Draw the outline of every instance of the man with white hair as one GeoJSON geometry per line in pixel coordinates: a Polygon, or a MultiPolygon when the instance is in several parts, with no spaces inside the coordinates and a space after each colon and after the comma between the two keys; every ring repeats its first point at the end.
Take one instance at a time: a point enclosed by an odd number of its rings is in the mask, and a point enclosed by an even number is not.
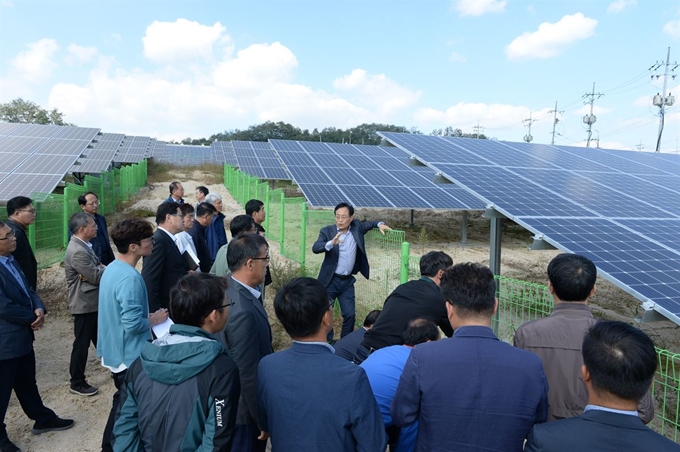
{"type": "Polygon", "coordinates": [[[222,246],[227,244],[227,239],[224,222],[225,220],[225,215],[221,212],[222,210],[223,204],[221,195],[214,193],[209,193],[205,198],[205,202],[214,206],[217,212],[213,219],[211,224],[206,228],[206,236],[211,260],[210,265],[212,265],[214,261],[218,251],[222,246]]]}

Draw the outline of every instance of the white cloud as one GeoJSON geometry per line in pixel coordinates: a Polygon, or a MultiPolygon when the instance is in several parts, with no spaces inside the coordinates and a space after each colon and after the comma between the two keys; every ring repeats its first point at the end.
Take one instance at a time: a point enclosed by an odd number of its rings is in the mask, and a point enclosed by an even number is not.
{"type": "Polygon", "coordinates": [[[14,3],[8,0],[0,0],[0,5],[6,7],[13,7],[14,5],[14,3]]]}
{"type": "Polygon", "coordinates": [[[68,53],[65,59],[68,64],[75,65],[82,64],[90,61],[97,56],[98,52],[96,47],[85,47],[74,44],[70,44],[67,49],[68,53]]]}
{"type": "Polygon", "coordinates": [[[454,0],[451,8],[459,13],[460,16],[479,16],[488,13],[504,13],[507,2],[506,0],[454,0]]]}
{"type": "Polygon", "coordinates": [[[643,107],[651,106],[652,102],[652,96],[641,96],[637,98],[632,102],[633,107],[634,106],[643,107]]]}
{"type": "Polygon", "coordinates": [[[663,28],[663,32],[669,35],[674,40],[680,40],[680,19],[676,20],[672,20],[666,23],[663,28]]]}
{"type": "Polygon", "coordinates": [[[455,62],[466,62],[467,60],[466,56],[463,55],[457,52],[453,52],[449,57],[450,61],[455,62]]]}
{"type": "MultiPolygon", "coordinates": [[[[610,109],[598,106],[599,105],[594,105],[593,108],[593,114],[597,115],[601,115],[609,113],[613,111],[614,110],[610,109]]],[[[584,105],[574,113],[578,114],[576,115],[582,116],[588,114],[590,114],[590,105],[584,105]]]]}
{"type": "Polygon", "coordinates": [[[570,45],[593,35],[597,24],[597,20],[586,17],[580,12],[573,15],[566,15],[555,23],[545,22],[539,25],[538,30],[534,32],[526,32],[512,41],[506,48],[506,54],[509,59],[548,58],[560,54],[570,45]]]}
{"type": "Polygon", "coordinates": [[[21,52],[11,60],[12,67],[27,81],[33,83],[39,83],[47,80],[57,66],[53,59],[59,47],[54,39],[45,38],[33,43],[27,45],[29,49],[21,52]]]}
{"type": "MultiPolygon", "coordinates": [[[[513,127],[521,129],[523,120],[528,118],[531,113],[532,118],[540,120],[547,115],[548,108],[533,112],[529,107],[504,104],[493,104],[461,102],[444,110],[439,110],[432,108],[422,108],[417,110],[414,117],[420,127],[426,130],[450,125],[456,128],[460,128],[467,133],[471,127],[478,122],[487,129],[498,129],[513,127]]],[[[492,136],[491,130],[487,134],[492,136]]]]}
{"type": "Polygon", "coordinates": [[[388,117],[392,114],[407,107],[414,105],[419,99],[421,95],[421,91],[412,91],[405,88],[389,78],[384,74],[371,75],[362,69],[355,69],[348,75],[336,79],[333,83],[334,88],[341,92],[348,93],[357,104],[362,103],[374,110],[383,117],[388,117]]]}
{"type": "Polygon", "coordinates": [[[607,11],[608,14],[617,14],[623,11],[624,9],[635,6],[638,2],[635,0],[616,0],[609,4],[607,11]]]}
{"type": "Polygon", "coordinates": [[[142,39],[144,47],[144,55],[152,61],[162,63],[180,63],[187,60],[199,59],[209,61],[214,60],[214,47],[218,45],[228,52],[231,39],[226,33],[226,28],[218,22],[211,26],[203,25],[197,22],[180,18],[173,22],[163,22],[155,21],[147,27],[146,34],[142,39]]]}

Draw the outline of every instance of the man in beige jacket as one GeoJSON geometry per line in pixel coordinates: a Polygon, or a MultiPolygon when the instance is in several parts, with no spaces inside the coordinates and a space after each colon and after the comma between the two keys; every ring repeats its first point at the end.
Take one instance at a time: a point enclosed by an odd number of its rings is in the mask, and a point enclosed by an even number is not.
{"type": "Polygon", "coordinates": [[[89,385],[84,377],[90,342],[96,347],[97,339],[97,328],[99,285],[100,280],[105,268],[100,262],[93,249],[90,240],[97,236],[97,227],[92,215],[81,212],[73,215],[69,220],[69,228],[72,234],[65,254],[64,265],[68,291],[68,301],[69,309],[74,319],[74,339],[69,368],[70,372],[70,393],[86,396],[91,396],[97,393],[98,389],[89,385]]]}
{"type": "MultiPolygon", "coordinates": [[[[593,262],[584,256],[564,253],[555,257],[548,266],[549,288],[555,302],[555,306],[550,316],[525,323],[519,327],[514,337],[515,347],[533,352],[541,358],[549,387],[548,398],[548,422],[581,415],[588,401],[588,395],[581,373],[583,362],[581,350],[586,333],[597,321],[592,314],[588,302],[596,290],[597,270],[593,262]]],[[[654,407],[649,390],[638,406],[638,415],[647,424],[654,418],[654,407]]]]}

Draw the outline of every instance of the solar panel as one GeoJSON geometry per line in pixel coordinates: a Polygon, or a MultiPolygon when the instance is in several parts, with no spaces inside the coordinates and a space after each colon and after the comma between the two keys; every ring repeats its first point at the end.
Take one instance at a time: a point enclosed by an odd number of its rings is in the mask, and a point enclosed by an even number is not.
{"type": "Polygon", "coordinates": [[[221,161],[235,168],[239,167],[238,166],[238,162],[235,155],[233,147],[231,142],[215,141],[211,145],[215,153],[215,161],[221,161]]]}
{"type": "Polygon", "coordinates": [[[345,200],[358,207],[417,209],[426,208],[468,210],[484,209],[484,205],[475,197],[459,188],[445,189],[433,182],[435,174],[430,168],[425,172],[408,166],[408,160],[405,154],[396,156],[384,148],[376,146],[277,140],[269,140],[311,205],[315,207],[332,207],[345,200]]]}
{"type": "Polygon", "coordinates": [[[143,160],[147,154],[152,138],[139,136],[126,136],[117,153],[113,159],[114,162],[125,163],[137,163],[143,160]]]}
{"type": "Polygon", "coordinates": [[[380,132],[381,136],[452,181],[481,196],[493,208],[533,232],[540,238],[563,250],[585,255],[594,261],[602,275],[643,301],[645,308],[655,310],[680,324],[680,156],[624,151],[437,137],[380,132]]]}
{"type": "Polygon", "coordinates": [[[125,136],[124,134],[117,134],[105,133],[95,138],[95,142],[89,148],[84,151],[86,157],[81,159],[68,170],[72,172],[91,173],[99,173],[108,170],[114,155],[118,150],[125,136]]]}
{"type": "Polygon", "coordinates": [[[264,180],[290,180],[290,176],[285,171],[280,160],[276,155],[271,145],[266,142],[262,142],[240,141],[236,140],[231,142],[238,163],[238,167],[241,171],[264,180]]]}

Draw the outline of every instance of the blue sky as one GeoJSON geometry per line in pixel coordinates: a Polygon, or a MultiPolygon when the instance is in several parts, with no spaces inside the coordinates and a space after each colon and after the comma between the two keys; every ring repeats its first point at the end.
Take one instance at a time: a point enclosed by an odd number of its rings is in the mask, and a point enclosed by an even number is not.
{"type": "MultiPolygon", "coordinates": [[[[601,147],[632,149],[641,143],[646,152],[655,149],[659,125],[657,108],[651,105],[652,96],[662,89],[661,79],[652,81],[649,67],[666,58],[667,47],[671,47],[671,61],[680,60],[680,4],[675,0],[590,0],[544,1],[495,0],[251,1],[57,1],[0,0],[0,103],[19,97],[65,112],[67,121],[112,132],[169,139],[196,138],[269,120],[288,122],[302,128],[351,127],[366,122],[383,122],[418,128],[425,133],[449,126],[468,132],[479,122],[488,136],[519,142],[528,131],[521,122],[531,114],[534,143],[550,143],[553,120],[549,112],[558,101],[559,118],[557,144],[584,145],[585,141],[583,94],[592,89],[605,95],[596,100],[593,140],[599,136],[601,147]]],[[[669,91],[678,95],[676,104],[667,111],[662,147],[665,152],[680,150],[680,76],[669,82],[669,91]]]]}

